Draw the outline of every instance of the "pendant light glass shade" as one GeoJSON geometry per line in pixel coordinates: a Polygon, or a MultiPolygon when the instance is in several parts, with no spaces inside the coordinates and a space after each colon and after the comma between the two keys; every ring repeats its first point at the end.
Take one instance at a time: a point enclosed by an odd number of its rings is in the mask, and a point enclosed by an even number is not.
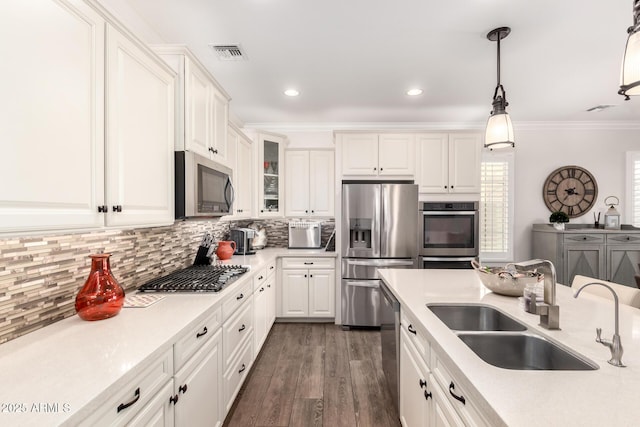
{"type": "Polygon", "coordinates": [[[506,37],[510,32],[510,27],[501,27],[493,30],[487,34],[487,38],[492,41],[497,41],[497,85],[495,89],[492,104],[493,108],[490,114],[486,127],[484,147],[491,150],[496,149],[515,147],[513,128],[511,120],[506,110],[508,103],[506,99],[506,94],[503,87],[500,82],[500,40],[506,37]]]}
{"type": "MultiPolygon", "coordinates": [[[[619,94],[625,96],[625,100],[629,100],[629,96],[640,95],[640,31],[631,32],[628,37],[622,64],[621,75],[621,84],[619,94]]],[[[631,27],[633,30],[635,27],[631,27]]]]}

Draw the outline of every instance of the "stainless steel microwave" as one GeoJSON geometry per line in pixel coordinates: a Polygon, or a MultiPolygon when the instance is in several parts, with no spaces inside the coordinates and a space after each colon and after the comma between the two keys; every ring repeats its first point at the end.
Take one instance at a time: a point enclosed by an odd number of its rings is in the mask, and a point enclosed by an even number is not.
{"type": "Polygon", "coordinates": [[[189,151],[175,151],[175,218],[204,217],[222,216],[233,213],[234,190],[231,179],[232,169],[189,151]]]}

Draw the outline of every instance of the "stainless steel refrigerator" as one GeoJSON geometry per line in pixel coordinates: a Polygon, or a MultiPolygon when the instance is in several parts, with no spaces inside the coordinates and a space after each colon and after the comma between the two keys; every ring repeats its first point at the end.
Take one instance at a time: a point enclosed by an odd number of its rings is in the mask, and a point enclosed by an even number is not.
{"type": "Polygon", "coordinates": [[[417,268],[418,234],[418,186],[413,184],[395,183],[342,183],[342,224],[341,228],[342,284],[342,323],[344,327],[355,326],[366,326],[377,327],[381,326],[380,311],[381,297],[379,288],[380,280],[377,272],[377,268],[417,268]]]}

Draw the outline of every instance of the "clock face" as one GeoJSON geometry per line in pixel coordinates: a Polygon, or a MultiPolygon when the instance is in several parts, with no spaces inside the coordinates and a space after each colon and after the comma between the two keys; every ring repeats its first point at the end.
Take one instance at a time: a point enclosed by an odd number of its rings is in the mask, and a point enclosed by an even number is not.
{"type": "Polygon", "coordinates": [[[585,169],[578,166],[564,166],[553,171],[546,180],[543,187],[543,198],[547,207],[551,212],[560,211],[567,213],[570,218],[574,218],[584,215],[593,205],[597,197],[597,184],[593,176],[585,169]]]}

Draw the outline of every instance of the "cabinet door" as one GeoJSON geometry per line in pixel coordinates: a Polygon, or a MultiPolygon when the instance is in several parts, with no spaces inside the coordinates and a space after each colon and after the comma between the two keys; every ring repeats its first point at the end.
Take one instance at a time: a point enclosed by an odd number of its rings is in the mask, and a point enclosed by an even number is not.
{"type": "Polygon", "coordinates": [[[293,270],[282,270],[282,317],[307,317],[309,313],[309,309],[308,274],[308,270],[299,269],[293,270]]]}
{"type": "Polygon", "coordinates": [[[222,374],[222,345],[221,332],[219,328],[216,333],[204,347],[189,360],[182,369],[177,372],[174,378],[174,395],[178,395],[178,401],[175,406],[175,426],[221,426],[224,419],[224,412],[222,408],[223,379],[222,374]]]}
{"type": "Polygon", "coordinates": [[[640,274],[640,245],[609,245],[607,248],[607,280],[616,283],[627,285],[636,288],[635,276],[640,274]]]}
{"type": "Polygon", "coordinates": [[[159,427],[174,427],[174,412],[175,406],[170,400],[173,395],[173,381],[169,381],[156,395],[127,425],[132,426],[159,427]]]}
{"type": "Polygon", "coordinates": [[[218,90],[212,89],[212,143],[212,158],[215,160],[226,164],[227,158],[227,135],[228,113],[228,100],[218,90]]]}
{"type": "Polygon", "coordinates": [[[564,251],[565,269],[565,275],[566,285],[570,286],[575,275],[581,275],[594,278],[606,280],[605,269],[605,252],[604,245],[584,244],[586,245],[565,245],[564,251]]]}
{"type": "Polygon", "coordinates": [[[260,172],[259,177],[259,216],[269,217],[282,216],[284,212],[284,207],[282,203],[282,198],[284,187],[282,176],[284,157],[284,139],[274,135],[260,134],[259,139],[259,157],[260,161],[259,168],[260,172]]]}
{"type": "Polygon", "coordinates": [[[276,317],[276,308],[277,304],[276,295],[276,278],[275,274],[266,279],[267,295],[267,300],[266,304],[267,308],[267,335],[275,321],[276,317]]]}
{"type": "Polygon", "coordinates": [[[185,150],[192,151],[208,158],[211,153],[209,149],[212,145],[213,137],[212,120],[213,122],[213,86],[206,73],[202,70],[187,57],[185,59],[185,150]]]}
{"type": "Polygon", "coordinates": [[[174,76],[160,60],[153,57],[113,27],[107,25],[107,120],[106,163],[107,225],[139,225],[172,224],[174,219],[173,184],[174,148],[174,76]]]}
{"type": "Polygon", "coordinates": [[[434,376],[430,375],[431,380],[429,385],[432,396],[432,421],[431,425],[434,427],[450,427],[454,426],[459,427],[464,427],[465,425],[461,418],[447,399],[445,392],[437,382],[434,376]]]}
{"type": "Polygon", "coordinates": [[[254,354],[257,356],[268,333],[267,318],[267,312],[268,296],[266,284],[264,282],[254,293],[254,354]]]}
{"type": "Polygon", "coordinates": [[[83,228],[103,226],[105,217],[96,208],[104,202],[104,19],[84,2],[61,0],[3,1],[0,23],[3,29],[2,55],[5,60],[0,85],[3,101],[0,106],[0,128],[2,132],[2,156],[4,160],[0,171],[0,231],[19,231],[61,228],[83,228]],[[64,47],[64,54],[54,47],[64,47]]]}
{"type": "Polygon", "coordinates": [[[418,147],[418,158],[417,162],[419,193],[448,193],[448,159],[449,155],[448,134],[421,134],[416,136],[416,143],[418,147]]]}
{"type": "Polygon", "coordinates": [[[378,134],[345,134],[341,136],[342,158],[342,175],[371,176],[378,176],[378,134]]]}
{"type": "Polygon", "coordinates": [[[308,270],[309,280],[309,317],[334,317],[335,297],[335,270],[317,270],[308,270]]]}
{"type": "Polygon", "coordinates": [[[240,135],[237,141],[237,167],[235,187],[236,189],[236,199],[235,203],[237,208],[236,215],[240,217],[251,217],[253,213],[252,207],[253,193],[253,145],[246,139],[240,135]]]}
{"type": "Polygon", "coordinates": [[[285,158],[286,169],[285,200],[286,207],[285,216],[306,216],[310,214],[310,176],[309,159],[310,155],[309,151],[287,151],[285,158]]]}
{"type": "Polygon", "coordinates": [[[387,176],[391,175],[398,176],[400,175],[413,177],[415,173],[415,144],[413,134],[380,134],[378,145],[378,175],[383,176],[387,176]]]}
{"type": "MultiPolygon", "coordinates": [[[[335,177],[334,172],[334,151],[310,151],[309,156],[309,198],[310,214],[313,216],[334,217],[334,208],[335,188],[334,181],[335,177]]],[[[289,180],[288,174],[286,179],[289,180]]]]}
{"type": "Polygon", "coordinates": [[[406,336],[406,332],[401,331],[400,350],[400,405],[399,412],[402,425],[406,427],[418,427],[430,425],[431,398],[427,398],[426,393],[432,392],[432,386],[428,370],[423,363],[411,348],[412,344],[406,336]]]}
{"type": "Polygon", "coordinates": [[[480,193],[481,136],[474,134],[453,134],[449,136],[449,160],[448,164],[449,172],[449,191],[455,193],[480,193]]]}

